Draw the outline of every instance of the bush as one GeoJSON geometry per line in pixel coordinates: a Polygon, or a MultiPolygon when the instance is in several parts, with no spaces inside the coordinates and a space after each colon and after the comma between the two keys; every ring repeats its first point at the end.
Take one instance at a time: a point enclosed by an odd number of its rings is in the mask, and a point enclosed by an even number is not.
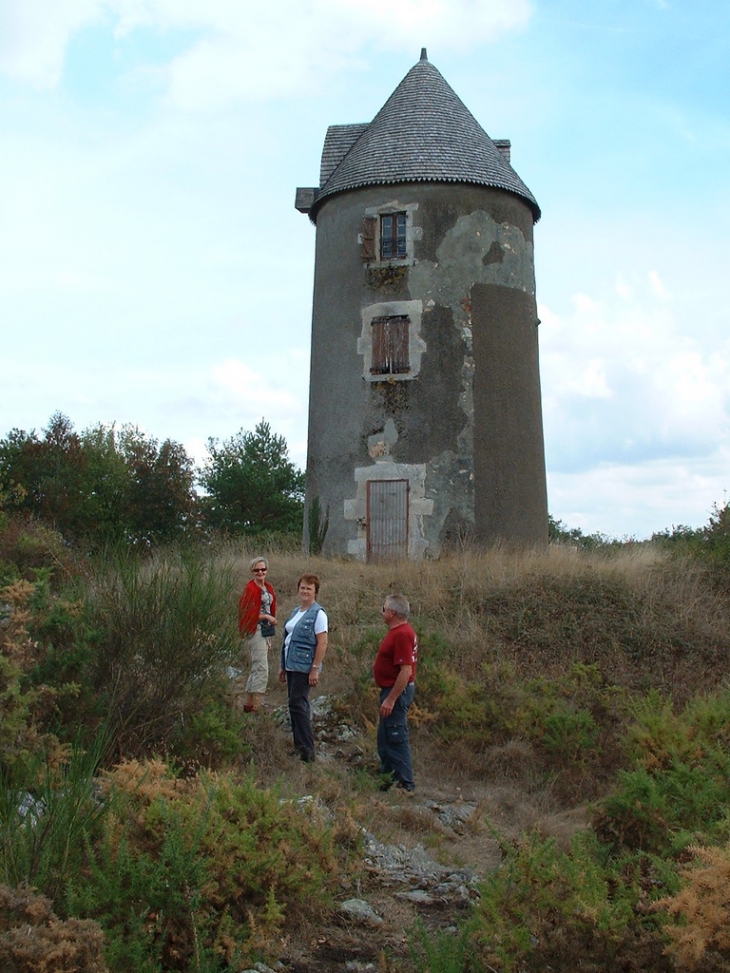
{"type": "Polygon", "coordinates": [[[75,746],[65,758],[56,751],[49,760],[36,755],[0,775],[0,865],[4,882],[10,886],[33,885],[59,906],[67,884],[83,864],[84,840],[90,836],[103,814],[106,807],[97,799],[95,772],[102,758],[106,740],[101,734],[90,752],[75,746]]]}
{"type": "Polygon", "coordinates": [[[2,970],[14,973],[109,973],[103,957],[103,934],[97,923],[90,920],[58,919],[52,911],[50,901],[27,887],[15,889],[0,885],[0,956],[3,962],[2,970]]]}
{"type": "Polygon", "coordinates": [[[656,910],[664,910],[681,921],[667,925],[666,930],[671,940],[669,950],[681,967],[692,970],[704,968],[726,969],[730,963],[730,904],[727,891],[730,884],[730,845],[719,847],[692,846],[689,850],[694,860],[683,868],[684,886],[676,895],[667,897],[655,903],[656,910]]]}
{"type": "Polygon", "coordinates": [[[74,913],[97,919],[105,930],[108,942],[107,958],[112,970],[151,973],[167,970],[239,969],[256,957],[277,954],[283,924],[304,916],[316,899],[320,917],[339,874],[331,835],[322,818],[281,799],[277,792],[258,789],[250,777],[238,781],[228,774],[179,779],[160,761],[148,763],[125,762],[108,775],[110,811],[105,820],[105,839],[94,852],[91,869],[75,881],[71,899],[74,913]]]}
{"type": "Polygon", "coordinates": [[[708,564],[725,576],[730,568],[730,502],[722,505],[714,504],[707,524],[703,527],[695,529],[682,525],[654,534],[651,539],[678,557],[691,557],[708,564]]]}
{"type": "Polygon", "coordinates": [[[66,698],[76,694],[77,686],[63,678],[46,682],[36,677],[46,651],[35,636],[38,619],[55,601],[43,579],[34,584],[27,581],[19,581],[0,589],[0,770],[6,770],[33,753],[52,746],[53,734],[49,732],[49,723],[59,704],[66,698]]]}
{"type": "Polygon", "coordinates": [[[670,703],[653,692],[634,706],[635,723],[627,732],[626,750],[633,759],[634,767],[619,774],[617,786],[597,807],[594,826],[604,842],[616,850],[626,849],[650,851],[657,854],[676,855],[690,843],[696,843],[699,837],[712,841],[723,835],[727,829],[726,809],[730,800],[730,689],[715,694],[699,696],[675,715],[670,703]]]}
{"type": "Polygon", "coordinates": [[[64,581],[75,573],[76,569],[70,550],[66,547],[60,534],[43,523],[21,515],[3,514],[0,510],[0,586],[9,584],[17,580],[34,581],[40,571],[57,580],[64,581]]]}
{"type": "Polygon", "coordinates": [[[185,759],[197,756],[193,749],[200,744],[201,717],[208,706],[224,699],[228,686],[227,667],[234,662],[239,648],[232,567],[198,550],[158,557],[147,562],[119,554],[109,566],[99,566],[88,591],[87,608],[95,624],[95,649],[89,677],[94,691],[106,713],[119,755],[135,756],[163,749],[185,759]]]}
{"type": "Polygon", "coordinates": [[[649,876],[641,871],[620,875],[618,867],[605,864],[600,847],[589,834],[575,838],[570,853],[559,852],[556,843],[533,832],[514,844],[503,844],[504,862],[484,883],[481,898],[467,927],[471,944],[472,970],[485,971],[496,968],[505,973],[515,973],[527,969],[578,969],[593,973],[603,973],[606,969],[668,971],[674,967],[664,953],[665,941],[657,917],[645,918],[639,903],[651,894],[656,898],[662,885],[662,872],[655,870],[649,876]]]}

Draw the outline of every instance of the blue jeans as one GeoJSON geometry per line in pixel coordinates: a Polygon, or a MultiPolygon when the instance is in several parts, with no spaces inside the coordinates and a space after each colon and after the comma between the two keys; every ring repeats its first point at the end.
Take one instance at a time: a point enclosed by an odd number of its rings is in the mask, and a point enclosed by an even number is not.
{"type": "Polygon", "coordinates": [[[310,762],[315,760],[315,749],[309,700],[309,672],[287,671],[288,703],[293,735],[294,746],[303,761],[310,762]]]}
{"type": "MultiPolygon", "coordinates": [[[[415,683],[410,683],[396,701],[392,713],[387,717],[380,716],[377,733],[377,746],[380,759],[380,773],[392,775],[395,782],[408,790],[413,790],[415,786],[414,781],[407,720],[407,714],[415,693],[415,683]]],[[[390,692],[390,688],[383,688],[380,693],[381,705],[390,692]]]]}

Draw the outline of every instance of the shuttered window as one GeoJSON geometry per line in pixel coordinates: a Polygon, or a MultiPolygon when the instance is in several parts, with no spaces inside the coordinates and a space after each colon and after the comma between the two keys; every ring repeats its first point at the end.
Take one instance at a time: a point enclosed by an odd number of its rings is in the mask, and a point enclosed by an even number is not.
{"type": "Polygon", "coordinates": [[[380,216],[380,257],[384,260],[396,258],[404,258],[406,254],[406,212],[399,212],[380,216]]]}
{"type": "Polygon", "coordinates": [[[382,317],[374,318],[372,322],[372,359],[371,374],[404,374],[410,370],[409,355],[409,316],[402,316],[382,317]]]}

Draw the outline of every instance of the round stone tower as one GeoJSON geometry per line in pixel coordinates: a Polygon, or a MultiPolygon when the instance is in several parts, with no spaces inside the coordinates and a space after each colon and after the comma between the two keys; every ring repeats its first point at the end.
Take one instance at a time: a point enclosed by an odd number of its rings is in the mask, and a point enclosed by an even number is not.
{"type": "Polygon", "coordinates": [[[305,516],[305,545],[322,533],[325,513],[329,516],[323,551],[367,560],[438,555],[444,549],[469,539],[484,544],[543,545],[548,533],[532,229],[541,214],[535,198],[511,167],[509,141],[492,141],[422,51],[421,56],[371,123],[330,126],[323,147],[319,188],[297,190],[296,205],[316,226],[307,478],[307,511],[320,510],[319,525],[305,516]]]}

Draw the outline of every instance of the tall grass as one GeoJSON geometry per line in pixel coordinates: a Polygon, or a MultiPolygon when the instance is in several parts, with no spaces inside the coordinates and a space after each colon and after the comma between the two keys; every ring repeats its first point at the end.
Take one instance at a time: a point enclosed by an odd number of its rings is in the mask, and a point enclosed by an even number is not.
{"type": "Polygon", "coordinates": [[[84,858],[84,844],[104,813],[105,805],[100,801],[96,786],[96,772],[108,746],[108,735],[101,731],[90,749],[83,749],[79,743],[74,744],[65,759],[48,760],[38,753],[26,762],[3,772],[0,778],[0,865],[3,883],[15,887],[23,885],[33,886],[59,904],[70,879],[77,874],[84,858]]]}
{"type": "Polygon", "coordinates": [[[236,604],[231,565],[224,559],[210,557],[199,551],[189,551],[176,555],[161,555],[148,562],[122,555],[98,567],[88,593],[87,606],[93,618],[96,632],[96,650],[91,676],[94,689],[102,703],[120,754],[128,755],[170,745],[216,698],[225,695],[226,667],[237,661],[239,640],[236,624],[236,604]]]}
{"type": "Polygon", "coordinates": [[[263,929],[268,949],[278,949],[283,903],[304,913],[326,883],[318,872],[303,898],[288,895],[302,880],[292,865],[334,875],[335,845],[350,867],[362,818],[383,811],[367,811],[369,768],[322,761],[314,768],[285,763],[286,735],[271,715],[235,725],[225,698],[228,666],[240,663],[235,607],[253,556],[266,553],[282,619],[297,604],[296,579],[312,570],[322,581],[319,599],[330,616],[330,646],[319,692],[333,694],[338,718],[372,742],[377,709],[370,666],[383,632],[382,596],[399,590],[409,598],[421,649],[412,739],[419,770],[443,787],[460,777],[511,785],[528,802],[538,793],[552,812],[614,792],[593,818],[593,838],[572,851],[546,842],[538,832],[518,843],[486,888],[474,921],[454,937],[415,935],[416,966],[430,972],[558,967],[560,952],[569,942],[576,969],[608,969],[613,955],[632,965],[637,945],[646,961],[623,969],[664,969],[663,940],[637,904],[672,891],[673,860],[699,828],[707,842],[726,836],[728,697],[714,691],[727,679],[729,593],[704,565],[678,559],[649,544],[592,552],[559,546],[538,552],[460,550],[435,561],[370,565],[252,544],[161,555],[145,562],[116,557],[89,574],[83,600],[94,643],[78,668],[108,716],[118,758],[158,753],[184,763],[184,771],[168,782],[166,765],[147,802],[144,782],[131,780],[124,823],[119,805],[105,820],[107,844],[96,840],[93,888],[74,855],[97,822],[92,780],[95,760],[80,753],[58,771],[38,764],[30,777],[4,780],[1,854],[7,882],[34,881],[58,898],[74,868],[79,906],[106,925],[122,969],[133,943],[166,969],[181,967],[162,955],[183,929],[189,969],[204,968],[202,942],[224,910],[241,909],[231,949],[263,929]],[[281,792],[259,793],[260,779],[281,780],[284,765],[286,786],[316,791],[351,837],[334,829],[322,847],[323,822],[299,829],[299,811],[282,811],[281,792]],[[242,785],[237,761],[209,789],[189,765],[227,738],[234,754],[237,734],[251,758],[251,777],[242,785]],[[273,870],[255,894],[252,914],[240,894],[270,866],[273,870]],[[175,887],[175,915],[161,934],[167,890],[175,887]],[[34,797],[25,824],[18,813],[26,790],[34,797]],[[213,902],[204,897],[213,879],[226,891],[213,902]],[[279,882],[274,900],[264,890],[279,882]]]}
{"type": "MultiPolygon", "coordinates": [[[[524,675],[559,675],[575,663],[596,664],[613,682],[642,690],[655,686],[686,698],[699,688],[722,681],[730,641],[727,628],[728,597],[712,585],[707,569],[700,564],[674,560],[658,546],[644,544],[607,552],[587,552],[556,544],[545,550],[518,553],[497,549],[482,553],[465,550],[431,561],[368,565],[347,560],[271,553],[269,577],[279,596],[280,615],[296,605],[296,580],[303,571],[314,571],[323,580],[319,598],[330,616],[330,663],[327,677],[335,679],[334,660],[347,669],[353,661],[350,654],[368,632],[380,632],[382,596],[401,590],[411,601],[412,618],[419,632],[438,631],[450,646],[450,660],[462,673],[474,675],[485,662],[509,661],[524,675]]],[[[238,587],[247,581],[249,553],[228,550],[238,587]]]]}

